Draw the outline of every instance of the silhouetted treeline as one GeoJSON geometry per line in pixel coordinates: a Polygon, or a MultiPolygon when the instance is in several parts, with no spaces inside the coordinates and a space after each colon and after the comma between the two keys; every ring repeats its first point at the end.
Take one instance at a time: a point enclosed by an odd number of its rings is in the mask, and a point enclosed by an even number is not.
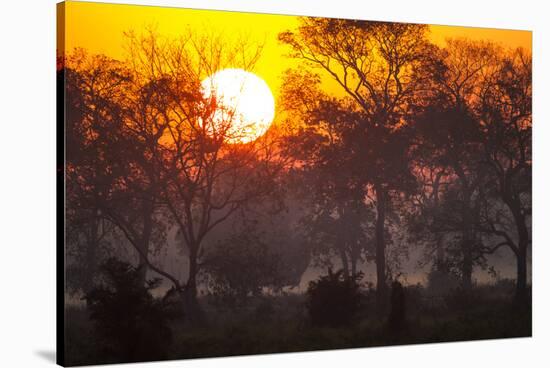
{"type": "Polygon", "coordinates": [[[531,158],[531,54],[523,49],[507,49],[493,42],[451,38],[442,46],[431,43],[427,26],[421,25],[312,18],[302,18],[298,29],[279,33],[279,40],[300,64],[282,75],[278,117],[265,135],[249,143],[235,143],[230,116],[221,123],[213,116],[222,105],[201,93],[201,81],[220,69],[233,66],[252,71],[262,47],[188,33],[173,41],[151,31],[127,34],[127,60],[118,60],[77,49],[59,61],[58,84],[65,91],[67,262],[67,295],[85,296],[96,333],[116,348],[98,361],[204,356],[513,336],[530,335],[531,158]],[[513,285],[501,281],[492,287],[475,284],[474,270],[497,274],[491,255],[506,248],[518,267],[513,285]],[[418,273],[429,267],[426,285],[407,286],[407,270],[403,265],[419,248],[422,253],[418,273]],[[266,346],[257,341],[255,319],[274,327],[287,322],[288,346],[266,332],[266,346]],[[309,283],[306,293],[292,294],[307,270],[314,268],[330,271],[309,283]],[[341,329],[343,335],[314,338],[324,328],[341,329]],[[186,331],[199,333],[210,331],[193,345],[186,331]],[[376,278],[368,279],[362,271],[372,264],[376,278]],[[510,322],[499,327],[488,311],[510,322]],[[325,87],[331,78],[339,89],[331,94],[325,87]],[[164,298],[153,293],[162,282],[164,298]],[[469,318],[480,326],[461,325],[469,318]],[[188,344],[185,354],[176,348],[188,344]]]}

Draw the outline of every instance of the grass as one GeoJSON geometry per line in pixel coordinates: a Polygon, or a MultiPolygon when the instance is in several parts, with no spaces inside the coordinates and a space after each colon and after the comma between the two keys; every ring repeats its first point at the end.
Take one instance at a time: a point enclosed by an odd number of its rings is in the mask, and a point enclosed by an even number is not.
{"type": "MultiPolygon", "coordinates": [[[[200,327],[188,327],[183,320],[172,321],[173,342],[169,345],[167,359],[178,359],[334,349],[489,339],[531,336],[531,310],[529,306],[518,306],[512,302],[512,292],[504,292],[493,287],[478,287],[469,295],[456,294],[435,298],[426,296],[423,290],[407,289],[407,324],[402,331],[391,333],[386,327],[385,312],[380,315],[374,312],[375,308],[371,299],[366,298],[359,315],[352,325],[335,328],[311,326],[305,307],[305,297],[301,295],[291,295],[272,297],[252,298],[240,307],[227,308],[204,299],[200,301],[208,318],[207,325],[200,327]]],[[[118,360],[105,353],[84,307],[68,307],[66,311],[66,349],[67,365],[114,363],[118,360]]]]}

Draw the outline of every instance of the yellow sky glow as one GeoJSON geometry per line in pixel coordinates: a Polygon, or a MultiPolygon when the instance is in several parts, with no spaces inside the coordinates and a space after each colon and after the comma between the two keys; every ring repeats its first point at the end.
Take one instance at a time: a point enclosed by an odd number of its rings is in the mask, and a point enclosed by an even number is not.
{"type": "MultiPolygon", "coordinates": [[[[168,37],[177,37],[180,32],[186,28],[201,30],[209,29],[212,33],[240,37],[246,35],[253,42],[263,43],[264,47],[261,56],[253,72],[266,81],[277,99],[280,83],[280,78],[283,71],[296,65],[296,61],[286,57],[289,49],[277,41],[278,32],[296,28],[300,17],[294,16],[247,13],[162,7],[79,2],[65,2],[65,49],[69,52],[76,47],[86,48],[90,53],[101,53],[117,59],[124,59],[125,53],[123,32],[131,30],[137,31],[151,25],[156,26],[159,34],[168,37]]],[[[531,50],[532,36],[531,31],[524,31],[436,25],[430,27],[430,36],[435,43],[443,44],[446,38],[465,37],[478,40],[488,40],[500,43],[506,47],[521,47],[531,50]]]]}

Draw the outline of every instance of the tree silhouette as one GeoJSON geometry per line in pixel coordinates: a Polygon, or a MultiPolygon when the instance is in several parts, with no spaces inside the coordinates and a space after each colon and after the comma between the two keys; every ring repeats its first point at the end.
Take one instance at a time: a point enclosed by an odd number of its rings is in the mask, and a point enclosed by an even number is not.
{"type": "Polygon", "coordinates": [[[114,358],[132,361],[159,359],[164,357],[167,349],[172,340],[172,333],[168,326],[169,321],[177,316],[166,301],[153,298],[150,291],[158,285],[159,279],[149,280],[144,284],[142,280],[142,272],[126,263],[110,257],[101,267],[102,281],[86,294],[85,298],[90,312],[90,316],[103,340],[99,342],[114,358]]]}
{"type": "Polygon", "coordinates": [[[459,238],[458,242],[447,239],[447,245],[457,249],[450,249],[459,273],[462,279],[462,287],[469,290],[472,285],[472,274],[474,265],[483,264],[486,251],[479,230],[481,204],[483,200],[480,190],[484,187],[489,179],[483,163],[483,131],[476,108],[497,65],[499,49],[491,43],[460,40],[447,40],[447,46],[439,53],[434,67],[432,92],[426,97],[427,104],[421,108],[421,113],[414,127],[416,141],[414,155],[419,166],[438,173],[439,177],[438,191],[442,191],[432,203],[440,207],[433,219],[431,230],[437,233],[458,234],[459,238]]]}
{"type": "Polygon", "coordinates": [[[519,300],[527,300],[527,259],[530,242],[531,193],[532,177],[532,157],[531,144],[532,118],[531,55],[523,50],[514,50],[503,57],[498,70],[480,105],[480,113],[483,124],[485,162],[494,178],[489,189],[490,194],[504,203],[507,214],[498,208],[485,208],[482,227],[485,232],[500,239],[491,251],[495,250],[502,246],[507,246],[513,251],[517,261],[517,288],[516,295],[519,300]],[[510,217],[510,213],[513,220],[513,228],[507,227],[502,218],[510,217]]]}
{"type": "MultiPolygon", "coordinates": [[[[272,180],[285,163],[277,156],[277,143],[267,136],[248,144],[230,144],[228,135],[231,113],[223,124],[213,120],[214,113],[220,106],[214,99],[206,100],[200,91],[200,81],[212,72],[240,60],[243,68],[250,68],[257,56],[257,50],[252,53],[246,44],[238,44],[224,52],[220,39],[187,37],[175,41],[162,38],[150,30],[142,35],[128,34],[129,63],[122,63],[99,56],[75,58],[72,67],[84,81],[78,87],[85,100],[77,109],[90,111],[86,117],[76,122],[77,129],[88,129],[90,133],[79,131],[70,137],[92,137],[99,148],[85,156],[93,161],[86,166],[78,162],[73,167],[80,171],[71,176],[70,183],[81,189],[89,190],[90,185],[102,185],[100,197],[88,198],[82,195],[88,206],[98,206],[102,216],[117,226],[137,252],[143,279],[148,268],[171,281],[177,291],[184,292],[189,319],[196,315],[196,281],[203,240],[212,229],[235,213],[247,201],[270,192],[276,183],[272,180]],[[165,242],[166,219],[178,228],[189,258],[189,276],[185,283],[150,261],[150,244],[156,241],[161,245],[165,242]],[[110,95],[99,95],[90,86],[110,95]],[[80,174],[87,169],[90,177],[80,174]],[[98,85],[98,81],[105,81],[106,85],[98,85]],[[88,179],[92,184],[80,182],[88,179]]],[[[87,146],[80,142],[71,142],[71,147],[82,149],[87,146]]],[[[72,160],[77,158],[77,154],[69,151],[72,160]]]]}
{"type": "Polygon", "coordinates": [[[123,109],[121,104],[129,79],[128,72],[122,63],[103,56],[89,56],[85,51],[80,49],[64,60],[60,70],[64,78],[66,102],[66,137],[67,239],[68,251],[77,262],[74,267],[82,276],[81,281],[77,287],[87,291],[91,286],[107,242],[107,237],[113,230],[102,210],[102,204],[108,199],[115,178],[107,173],[112,171],[111,163],[118,140],[117,135],[122,135],[122,119],[123,109]]]}
{"type": "Polygon", "coordinates": [[[363,184],[353,161],[349,159],[349,137],[360,116],[347,101],[332,99],[321,92],[317,75],[306,72],[288,71],[285,76],[282,98],[284,108],[294,121],[302,120],[305,125],[299,133],[289,137],[287,153],[299,162],[299,168],[295,168],[295,178],[302,202],[307,209],[301,221],[302,228],[314,253],[319,260],[336,255],[341,261],[343,274],[347,277],[353,277],[357,272],[358,262],[364,258],[372,241],[368,235],[372,229],[368,229],[372,215],[373,209],[366,204],[363,184]]]}
{"type": "Polygon", "coordinates": [[[257,296],[262,294],[263,288],[268,288],[279,291],[282,286],[281,269],[281,260],[277,253],[270,249],[260,236],[257,230],[252,227],[245,227],[242,231],[220,242],[206,252],[202,266],[207,276],[207,285],[211,293],[228,305],[243,305],[249,296],[257,296]]]}
{"type": "MultiPolygon", "coordinates": [[[[164,180],[160,200],[178,230],[181,248],[185,249],[189,262],[189,274],[184,284],[175,286],[183,292],[187,310],[187,315],[191,320],[200,319],[201,313],[197,301],[197,276],[199,272],[204,240],[219,224],[225,221],[247,202],[270,192],[274,185],[273,178],[283,166],[276,155],[277,145],[268,135],[248,144],[231,143],[232,135],[241,133],[230,129],[234,113],[229,106],[222,106],[213,98],[205,98],[200,91],[200,81],[215,71],[230,65],[249,69],[253,66],[258,50],[251,52],[248,45],[244,43],[232,45],[219,39],[190,37],[176,42],[167,41],[160,45],[154,35],[149,35],[146,39],[138,38],[134,39],[136,53],[149,56],[132,58],[146,61],[143,70],[150,69],[163,76],[165,90],[161,94],[166,100],[162,106],[166,108],[162,118],[166,123],[164,133],[155,144],[160,153],[155,157],[161,162],[162,170],[159,175],[164,180]],[[216,120],[216,112],[221,108],[225,109],[224,121],[216,120]]],[[[159,91],[159,87],[155,86],[153,91],[159,91]]]]}
{"type": "Polygon", "coordinates": [[[283,32],[278,38],[293,49],[292,56],[320,67],[339,84],[343,92],[353,100],[360,115],[359,123],[349,137],[350,153],[363,176],[363,183],[375,194],[377,211],[375,234],[377,277],[377,288],[382,300],[386,294],[387,287],[386,264],[386,213],[391,201],[391,193],[410,189],[410,176],[406,155],[408,143],[402,127],[407,124],[410,110],[418,97],[427,76],[424,70],[432,48],[426,39],[426,26],[419,25],[315,18],[303,18],[297,33],[283,32]]]}
{"type": "Polygon", "coordinates": [[[277,35],[297,64],[283,73],[276,119],[265,134],[249,142],[250,125],[241,131],[234,123],[236,110],[202,88],[209,76],[228,67],[253,71],[263,47],[243,39],[186,29],[176,38],[163,37],[152,27],[126,34],[124,61],[78,49],[58,60],[58,83],[65,102],[66,155],[66,296],[85,295],[86,309],[65,307],[78,321],[71,327],[84,344],[97,341],[101,358],[138,360],[177,356],[196,357],[210,354],[275,351],[292,347],[348,347],[368,343],[403,342],[524,335],[529,334],[532,158],[531,55],[522,49],[509,50],[489,42],[450,38],[440,47],[429,42],[428,26],[302,17],[296,30],[277,35]],[[494,253],[504,248],[516,262],[515,296],[518,303],[508,300],[514,292],[512,279],[490,285],[473,278],[481,270],[496,278],[507,270],[494,253]],[[376,267],[376,293],[371,283],[361,284],[363,268],[376,267]],[[301,290],[299,286],[321,266],[330,269],[301,290]],[[405,264],[413,254],[413,246],[419,246],[420,262],[405,264]],[[88,329],[78,315],[91,317],[96,330],[88,329]],[[259,331],[265,338],[260,345],[249,346],[259,331]],[[416,277],[428,270],[426,286],[416,277]],[[173,332],[179,343],[168,348],[173,332]],[[274,335],[266,331],[284,324],[274,335]],[[183,318],[176,324],[167,323],[173,317],[183,318]],[[252,326],[249,318],[266,326],[252,326]]]}

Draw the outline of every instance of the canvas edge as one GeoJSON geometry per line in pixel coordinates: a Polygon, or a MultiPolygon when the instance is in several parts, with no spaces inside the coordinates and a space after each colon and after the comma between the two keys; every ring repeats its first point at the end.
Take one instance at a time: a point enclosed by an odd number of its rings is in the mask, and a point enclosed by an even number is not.
{"type": "Polygon", "coordinates": [[[65,137],[65,82],[64,75],[60,68],[63,64],[63,58],[65,54],[65,2],[56,3],[56,16],[57,20],[56,29],[56,119],[56,362],[58,365],[65,366],[65,322],[64,301],[65,279],[65,137]]]}

